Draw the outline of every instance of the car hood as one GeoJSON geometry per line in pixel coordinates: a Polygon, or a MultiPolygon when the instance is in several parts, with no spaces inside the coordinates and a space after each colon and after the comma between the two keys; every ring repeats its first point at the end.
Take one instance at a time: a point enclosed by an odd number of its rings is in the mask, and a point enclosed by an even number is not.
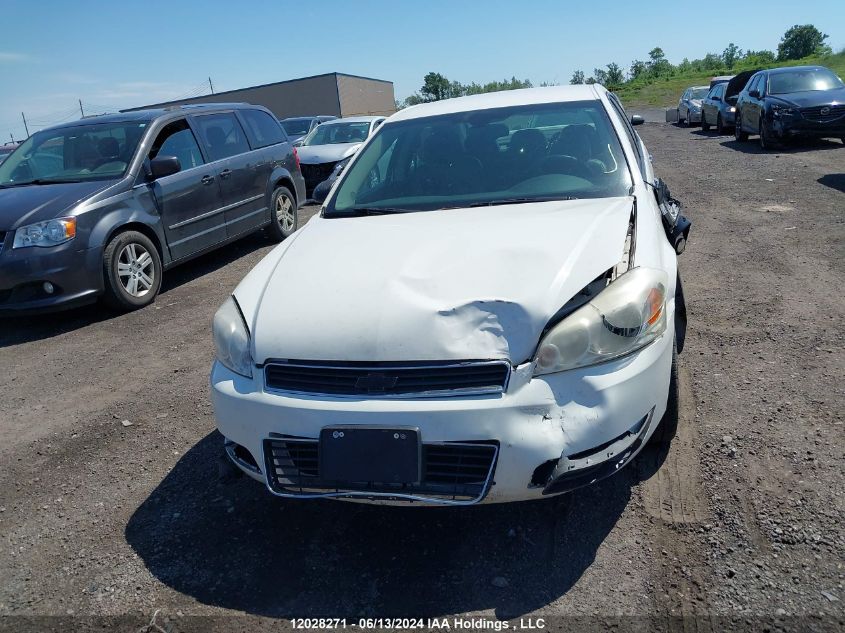
{"type": "Polygon", "coordinates": [[[319,164],[331,162],[337,162],[346,158],[354,154],[362,144],[361,142],[351,143],[335,144],[312,146],[302,146],[297,149],[299,157],[301,163],[310,164],[319,164]]]}
{"type": "Polygon", "coordinates": [[[58,217],[80,201],[112,185],[115,181],[92,181],[88,182],[47,184],[41,185],[27,185],[0,189],[0,230],[8,231],[21,226],[58,217]]]}
{"type": "Polygon", "coordinates": [[[701,107],[702,101],[701,99],[692,99],[691,102],[691,104],[697,106],[697,107],[701,107]]]}
{"type": "Polygon", "coordinates": [[[588,283],[621,260],[633,197],[595,200],[565,201],[341,219],[314,218],[291,241],[266,257],[234,292],[252,334],[253,354],[259,364],[271,359],[368,361],[506,359],[517,365],[531,358],[548,319],[588,283]]]}
{"type": "Polygon", "coordinates": [[[836,89],[819,91],[808,91],[784,94],[771,94],[770,98],[792,105],[799,107],[808,107],[829,105],[835,103],[845,103],[845,87],[836,89]]]}

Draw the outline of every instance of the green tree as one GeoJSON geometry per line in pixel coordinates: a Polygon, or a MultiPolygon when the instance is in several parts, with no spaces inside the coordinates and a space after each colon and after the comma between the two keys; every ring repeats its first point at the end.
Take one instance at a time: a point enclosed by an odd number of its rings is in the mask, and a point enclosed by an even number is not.
{"type": "Polygon", "coordinates": [[[440,73],[430,72],[424,76],[424,83],[420,91],[423,98],[428,101],[436,101],[452,97],[453,96],[454,84],[440,73]]]}
{"type": "Polygon", "coordinates": [[[741,61],[742,65],[748,67],[753,67],[769,65],[776,61],[776,56],[772,51],[766,50],[754,51],[750,50],[746,52],[741,61]]]}
{"type": "Polygon", "coordinates": [[[724,49],[721,59],[725,67],[731,70],[743,55],[742,50],[732,42],[724,49]]]}
{"type": "Polygon", "coordinates": [[[638,60],[634,60],[631,64],[629,71],[630,80],[634,80],[646,74],[647,70],[647,66],[645,62],[638,60]]]}
{"type": "Polygon", "coordinates": [[[595,68],[593,74],[593,83],[597,83],[605,86],[608,84],[608,80],[607,71],[599,68],[595,68]]]}
{"type": "Polygon", "coordinates": [[[818,52],[824,52],[824,40],[828,38],[828,35],[824,34],[811,24],[805,25],[796,25],[787,30],[783,36],[778,46],[778,60],[791,60],[804,58],[818,52]]]}
{"type": "Polygon", "coordinates": [[[670,74],[672,70],[672,64],[666,59],[665,54],[661,47],[654,47],[649,53],[650,60],[648,63],[649,73],[654,76],[658,77],[670,74]]]}
{"type": "Polygon", "coordinates": [[[580,70],[574,71],[569,83],[573,85],[581,84],[585,84],[585,77],[584,72],[580,70]]]}
{"type": "Polygon", "coordinates": [[[610,63],[607,65],[606,78],[606,86],[610,88],[618,88],[625,82],[624,70],[616,63],[610,63]]]}

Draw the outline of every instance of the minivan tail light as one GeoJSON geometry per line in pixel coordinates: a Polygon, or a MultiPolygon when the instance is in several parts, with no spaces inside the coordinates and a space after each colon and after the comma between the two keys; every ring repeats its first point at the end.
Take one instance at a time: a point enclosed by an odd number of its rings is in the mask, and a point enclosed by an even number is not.
{"type": "Polygon", "coordinates": [[[294,147],[293,150],[296,165],[297,169],[300,169],[300,161],[296,147],[294,147]]]}

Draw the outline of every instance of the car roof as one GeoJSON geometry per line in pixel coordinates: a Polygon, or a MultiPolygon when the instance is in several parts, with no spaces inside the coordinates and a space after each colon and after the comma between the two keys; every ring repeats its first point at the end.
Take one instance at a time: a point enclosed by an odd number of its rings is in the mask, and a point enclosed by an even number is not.
{"type": "Polygon", "coordinates": [[[827,68],[822,66],[808,65],[802,66],[792,66],[775,68],[766,70],[769,74],[780,74],[786,72],[797,70],[830,70],[827,68]]]}
{"type": "Polygon", "coordinates": [[[709,90],[711,86],[707,85],[699,85],[695,86],[691,86],[685,90],[690,90],[705,89],[709,90]]]}
{"type": "Polygon", "coordinates": [[[58,129],[75,127],[84,124],[120,123],[127,122],[151,122],[159,118],[176,114],[190,114],[198,112],[211,112],[224,110],[259,108],[263,107],[245,103],[215,103],[207,104],[186,105],[117,112],[119,113],[90,116],[54,126],[44,129],[58,129]]]}
{"type": "Polygon", "coordinates": [[[432,116],[522,105],[567,102],[599,99],[601,92],[607,92],[603,87],[597,84],[579,84],[581,85],[557,86],[510,90],[461,97],[414,105],[401,110],[391,117],[391,122],[432,116]]]}

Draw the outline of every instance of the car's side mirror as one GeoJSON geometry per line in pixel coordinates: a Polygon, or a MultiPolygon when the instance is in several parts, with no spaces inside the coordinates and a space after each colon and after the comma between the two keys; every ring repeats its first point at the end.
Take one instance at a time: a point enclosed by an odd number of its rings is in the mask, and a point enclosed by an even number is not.
{"type": "Polygon", "coordinates": [[[177,173],[181,171],[181,164],[179,158],[172,156],[158,156],[149,162],[149,173],[152,179],[159,179],[177,173]]]}
{"type": "Polygon", "coordinates": [[[749,91],[749,96],[753,98],[760,98],[760,93],[758,90],[754,89],[749,91]]]}
{"type": "Polygon", "coordinates": [[[631,125],[635,126],[643,124],[645,122],[644,118],[640,115],[631,115],[631,125]]]}

